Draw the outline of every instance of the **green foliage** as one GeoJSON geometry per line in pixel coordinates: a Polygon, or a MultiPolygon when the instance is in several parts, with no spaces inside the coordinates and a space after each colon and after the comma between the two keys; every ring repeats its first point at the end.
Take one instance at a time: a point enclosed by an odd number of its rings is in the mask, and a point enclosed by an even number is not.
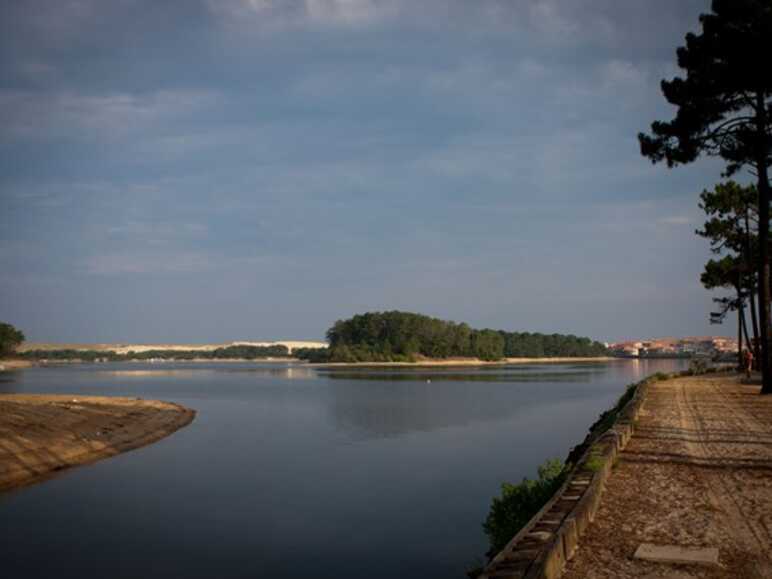
{"type": "Polygon", "coordinates": [[[757,64],[770,50],[769,34],[772,29],[772,4],[767,0],[713,0],[711,13],[700,15],[701,32],[686,34],[686,44],[677,50],[678,67],[686,74],[660,84],[666,100],[676,107],[676,117],[670,122],[653,122],[651,135],[640,134],[641,153],[656,162],[665,160],[669,166],[693,162],[701,154],[720,156],[727,161],[727,174],[733,174],[744,165],[752,165],[758,170],[771,164],[769,153],[772,124],[769,115],[772,74],[769,67],[761,67],[757,64]]]}
{"type": "Polygon", "coordinates": [[[512,333],[488,329],[476,330],[463,323],[450,322],[414,313],[391,311],[360,314],[346,320],[337,321],[326,334],[330,344],[329,359],[335,362],[362,362],[415,361],[418,357],[435,358],[470,357],[493,361],[508,357],[584,356],[589,357],[607,355],[607,350],[603,345],[586,338],[553,334],[512,333]]]}
{"type": "Polygon", "coordinates": [[[691,359],[689,363],[689,367],[688,371],[689,375],[698,375],[707,373],[708,367],[708,361],[704,358],[696,357],[691,359]]]}
{"type": "MultiPolygon", "coordinates": [[[[701,32],[686,34],[686,44],[677,50],[678,67],[685,73],[670,80],[662,80],[661,87],[665,98],[677,111],[672,121],[654,121],[650,134],[639,133],[640,151],[654,163],[665,161],[669,167],[693,162],[702,155],[719,156],[726,162],[724,176],[730,176],[745,168],[756,176],[758,224],[758,257],[748,252],[728,281],[737,288],[737,305],[740,309],[744,298],[742,286],[752,289],[752,283],[732,283],[749,259],[756,271],[758,302],[760,314],[758,322],[761,352],[757,358],[762,369],[762,394],[772,393],[772,372],[769,347],[770,298],[768,269],[770,248],[770,198],[772,194],[768,173],[772,164],[772,67],[759,65],[770,51],[770,38],[772,31],[772,3],[768,0],[712,0],[711,12],[700,16],[701,32]]],[[[727,298],[720,300],[723,310],[711,315],[719,323],[733,303],[727,298]]],[[[716,284],[715,272],[706,272],[705,282],[716,284]]],[[[726,231],[716,231],[723,238],[726,231]]],[[[744,325],[740,314],[738,324],[744,325]]],[[[732,243],[728,237],[723,242],[732,243]]]]}
{"type": "Polygon", "coordinates": [[[296,348],[293,352],[293,356],[299,359],[314,363],[321,363],[328,362],[330,357],[329,349],[325,347],[320,348],[296,348]]]}
{"type": "Polygon", "coordinates": [[[12,325],[4,322],[0,322],[0,356],[6,356],[12,354],[15,350],[25,339],[25,337],[23,333],[12,325]]]}
{"type": "Polygon", "coordinates": [[[490,546],[489,554],[494,554],[503,549],[506,545],[550,499],[558,489],[564,480],[566,472],[564,465],[560,460],[555,459],[547,461],[538,468],[538,479],[534,480],[526,478],[519,484],[502,483],[501,497],[493,497],[489,513],[483,525],[484,530],[488,538],[490,546]]]}
{"type": "Polygon", "coordinates": [[[602,455],[600,453],[598,449],[593,449],[590,453],[587,460],[584,464],[586,468],[593,472],[598,472],[605,466],[606,462],[602,455]]]}

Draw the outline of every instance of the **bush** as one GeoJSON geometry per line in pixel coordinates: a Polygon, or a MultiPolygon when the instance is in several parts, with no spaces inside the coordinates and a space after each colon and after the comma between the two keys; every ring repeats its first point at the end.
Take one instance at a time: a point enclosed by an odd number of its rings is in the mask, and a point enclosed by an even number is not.
{"type": "Polygon", "coordinates": [[[321,363],[328,362],[330,358],[329,348],[323,347],[321,348],[297,348],[293,351],[293,355],[297,358],[303,360],[313,363],[321,363]]]}
{"type": "Polygon", "coordinates": [[[25,339],[24,334],[12,325],[7,323],[0,322],[0,357],[12,354],[15,350],[25,339]]]}
{"type": "Polygon", "coordinates": [[[692,376],[706,373],[708,369],[708,360],[704,358],[695,357],[690,360],[688,372],[692,376]]]}
{"type": "Polygon", "coordinates": [[[530,520],[549,500],[559,488],[565,477],[566,471],[563,463],[558,458],[547,461],[538,468],[538,479],[532,480],[526,478],[519,484],[502,483],[501,496],[493,498],[489,513],[483,525],[484,530],[488,538],[490,547],[489,555],[492,556],[499,552],[530,520]]]}

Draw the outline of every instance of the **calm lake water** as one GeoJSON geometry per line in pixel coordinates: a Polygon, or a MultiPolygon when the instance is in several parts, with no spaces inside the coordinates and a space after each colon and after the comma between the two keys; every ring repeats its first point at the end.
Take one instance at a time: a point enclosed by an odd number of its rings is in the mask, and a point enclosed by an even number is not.
{"type": "Polygon", "coordinates": [[[160,442],[89,466],[73,469],[45,483],[0,496],[2,577],[155,578],[357,578],[463,578],[465,569],[481,560],[488,544],[480,526],[501,483],[534,476],[538,465],[549,457],[565,458],[570,447],[582,440],[589,425],[621,395],[625,385],[654,372],[682,369],[682,360],[624,361],[599,364],[526,365],[478,369],[320,370],[289,364],[111,364],[37,368],[0,375],[0,392],[55,393],[134,396],[175,401],[199,411],[194,423],[160,442]]]}

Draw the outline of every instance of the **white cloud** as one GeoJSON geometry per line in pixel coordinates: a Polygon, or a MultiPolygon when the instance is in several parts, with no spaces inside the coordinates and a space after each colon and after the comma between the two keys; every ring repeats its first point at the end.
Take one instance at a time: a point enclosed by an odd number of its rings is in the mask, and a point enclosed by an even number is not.
{"type": "Polygon", "coordinates": [[[47,137],[120,136],[136,132],[169,120],[187,116],[213,105],[220,100],[220,95],[212,91],[180,90],[166,90],[135,94],[129,93],[112,93],[97,95],[89,95],[72,92],[45,93],[36,91],[6,90],[0,92],[0,124],[3,128],[2,136],[22,138],[47,137]]]}
{"type": "Polygon", "coordinates": [[[130,220],[107,228],[107,234],[111,237],[130,240],[135,243],[140,243],[148,245],[164,245],[175,241],[201,238],[206,236],[209,230],[206,224],[194,222],[146,221],[130,220]]]}
{"type": "Polygon", "coordinates": [[[386,17],[391,11],[388,3],[382,2],[378,4],[372,0],[305,0],[305,12],[311,20],[328,24],[358,24],[377,21],[386,17]]]}
{"type": "Polygon", "coordinates": [[[649,74],[643,69],[628,61],[614,59],[602,64],[600,72],[603,83],[605,89],[612,91],[618,90],[620,88],[638,90],[645,88],[649,82],[649,74]]]}
{"type": "Polygon", "coordinates": [[[373,0],[208,0],[208,5],[213,13],[227,19],[232,23],[245,24],[267,30],[307,25],[338,26],[361,26],[386,20],[398,14],[402,8],[402,0],[383,1],[373,0]]]}
{"type": "Polygon", "coordinates": [[[680,215],[671,215],[669,216],[660,217],[657,221],[658,224],[668,226],[681,226],[690,225],[692,222],[692,218],[688,216],[680,215]]]}
{"type": "Polygon", "coordinates": [[[187,251],[161,252],[156,251],[144,252],[127,250],[127,251],[94,255],[86,259],[84,264],[87,273],[97,275],[147,274],[160,273],[195,273],[205,271],[213,268],[217,259],[205,252],[187,251]]]}

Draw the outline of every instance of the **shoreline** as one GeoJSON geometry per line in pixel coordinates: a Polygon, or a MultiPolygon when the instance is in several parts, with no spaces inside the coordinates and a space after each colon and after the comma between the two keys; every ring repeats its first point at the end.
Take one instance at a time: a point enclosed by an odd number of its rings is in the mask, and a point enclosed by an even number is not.
{"type": "Polygon", "coordinates": [[[609,356],[600,357],[552,357],[530,358],[506,358],[501,360],[489,361],[477,359],[426,359],[413,362],[309,362],[296,358],[226,358],[215,359],[205,358],[181,359],[141,359],[92,361],[75,358],[71,359],[11,360],[0,360],[0,371],[21,369],[35,366],[40,367],[77,364],[92,364],[107,365],[115,363],[153,364],[174,363],[193,363],[197,364],[210,363],[246,363],[293,364],[316,368],[394,368],[447,367],[469,367],[500,366],[528,364],[596,363],[629,360],[625,358],[609,356]]]}
{"type": "Polygon", "coordinates": [[[169,402],[121,397],[35,394],[0,394],[0,438],[3,443],[0,447],[0,493],[46,480],[68,468],[91,463],[159,441],[191,423],[197,414],[194,410],[169,402]]]}
{"type": "Polygon", "coordinates": [[[307,366],[318,368],[336,368],[357,367],[361,368],[374,367],[382,368],[399,367],[469,367],[492,366],[502,366],[524,364],[552,364],[575,363],[588,363],[607,362],[623,359],[615,357],[544,357],[540,358],[509,358],[493,361],[486,361],[478,359],[442,359],[422,360],[414,362],[338,362],[308,363],[307,366]]]}

